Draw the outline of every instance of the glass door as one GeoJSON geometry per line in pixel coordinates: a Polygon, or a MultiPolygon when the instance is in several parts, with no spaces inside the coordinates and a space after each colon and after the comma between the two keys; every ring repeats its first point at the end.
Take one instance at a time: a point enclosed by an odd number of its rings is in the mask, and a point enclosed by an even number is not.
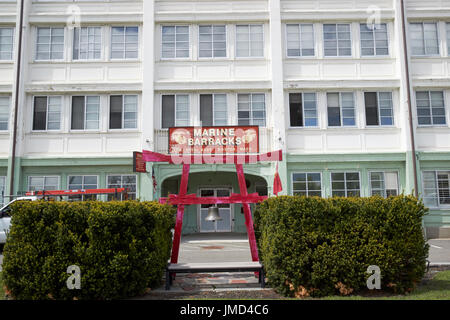
{"type": "MultiPolygon", "coordinates": [[[[222,220],[218,221],[204,221],[208,215],[208,208],[214,205],[207,204],[209,205],[199,205],[199,226],[200,232],[232,232],[232,211],[231,204],[218,204],[219,214],[222,220]]],[[[200,197],[229,197],[231,194],[231,188],[205,188],[200,190],[200,197]]]]}

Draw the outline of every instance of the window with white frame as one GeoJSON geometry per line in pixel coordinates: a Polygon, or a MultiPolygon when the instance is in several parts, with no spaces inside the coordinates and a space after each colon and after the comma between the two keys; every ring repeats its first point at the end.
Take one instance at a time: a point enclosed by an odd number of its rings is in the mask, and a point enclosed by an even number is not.
{"type": "MultiPolygon", "coordinates": [[[[81,175],[77,176],[68,176],[68,190],[81,190],[98,189],[98,176],[86,175],[81,175]]],[[[72,196],[68,196],[71,201],[75,201],[96,200],[98,196],[94,195],[76,195],[72,196]]]]}
{"type": "Polygon", "coordinates": [[[162,51],[161,49],[162,58],[187,58],[190,56],[189,49],[189,26],[162,26],[162,44],[161,42],[162,51]]]}
{"type": "Polygon", "coordinates": [[[372,196],[378,195],[386,198],[390,196],[397,196],[399,192],[398,179],[398,172],[385,172],[379,171],[381,172],[369,172],[370,180],[370,187],[372,196]]]}
{"type": "Polygon", "coordinates": [[[137,129],[137,123],[138,95],[111,95],[110,98],[110,129],[137,129]]]}
{"type": "Polygon", "coordinates": [[[112,27],[111,38],[111,59],[137,59],[139,55],[139,26],[122,26],[120,27],[112,27]]]}
{"type": "Polygon", "coordinates": [[[100,27],[81,27],[79,28],[74,28],[73,58],[73,60],[96,60],[101,59],[102,47],[102,34],[101,36],[102,28],[100,27]]]}
{"type": "Polygon", "coordinates": [[[59,189],[59,185],[60,177],[58,176],[29,176],[28,179],[28,191],[42,191],[57,190],[59,189]]]}
{"type": "Polygon", "coordinates": [[[352,55],[351,24],[324,24],[323,27],[324,49],[324,53],[325,57],[350,56],[352,55]]]}
{"type": "MultiPolygon", "coordinates": [[[[107,175],[107,184],[108,188],[127,188],[127,200],[136,200],[137,180],[137,175],[107,175]]],[[[126,200],[124,195],[122,192],[116,200],[115,196],[112,194],[108,195],[108,201],[117,200],[121,200],[126,200]]]]}
{"type": "Polygon", "coordinates": [[[7,131],[9,126],[9,122],[11,98],[8,96],[0,96],[0,131],[7,131]]]}
{"type": "Polygon", "coordinates": [[[5,202],[5,198],[6,184],[6,177],[4,176],[0,176],[0,205],[3,206],[5,202]]]}
{"type": "Polygon", "coordinates": [[[410,35],[412,54],[413,56],[434,55],[439,55],[439,44],[437,23],[430,22],[426,23],[418,22],[420,23],[410,23],[410,35]]]}
{"type": "Polygon", "coordinates": [[[333,197],[360,197],[360,176],[359,172],[335,172],[331,174],[332,192],[333,197]]]}
{"type": "Polygon", "coordinates": [[[387,29],[387,24],[384,23],[380,24],[367,24],[365,23],[360,25],[361,53],[361,56],[385,56],[389,54],[388,34],[387,29]]]}
{"type": "Polygon", "coordinates": [[[264,38],[263,25],[236,25],[236,55],[238,58],[251,57],[264,57],[264,38]]]}
{"type": "Polygon", "coordinates": [[[100,114],[100,96],[72,96],[72,105],[71,130],[99,130],[100,114]]]}
{"type": "Polygon", "coordinates": [[[293,195],[300,196],[315,196],[322,197],[321,173],[293,173],[292,177],[293,183],[293,195]]]}
{"type": "Polygon", "coordinates": [[[416,99],[418,122],[419,125],[445,125],[446,123],[445,105],[444,100],[444,95],[443,91],[416,91],[416,99]]]}
{"type": "Polygon", "coordinates": [[[64,59],[64,27],[38,27],[37,30],[36,60],[60,60],[64,59]]]}
{"type": "Polygon", "coordinates": [[[246,125],[265,126],[266,124],[265,93],[259,94],[238,94],[238,125],[246,125]]]}
{"type": "Polygon", "coordinates": [[[226,25],[199,25],[199,58],[212,58],[225,57],[227,56],[226,49],[226,25]]]}
{"type": "Polygon", "coordinates": [[[227,94],[200,94],[200,120],[202,126],[215,126],[226,125],[228,124],[227,101],[227,94]]]}
{"type": "Polygon", "coordinates": [[[423,171],[423,197],[425,205],[431,207],[450,206],[450,171],[423,171]]]}
{"type": "Polygon", "coordinates": [[[364,94],[365,100],[366,126],[392,126],[394,123],[393,111],[392,94],[391,92],[365,92],[364,94]]]}
{"type": "Polygon", "coordinates": [[[314,39],[314,29],[313,24],[286,24],[287,46],[287,56],[290,57],[311,56],[315,56],[314,39]]]}
{"type": "Polygon", "coordinates": [[[189,95],[183,94],[176,94],[174,95],[162,95],[162,128],[165,129],[172,127],[179,127],[188,126],[190,123],[190,110],[189,95]]]}
{"type": "Polygon", "coordinates": [[[8,61],[13,60],[14,44],[14,28],[6,27],[1,27],[0,30],[0,61],[8,61]]]}
{"type": "Polygon", "coordinates": [[[34,99],[33,122],[33,131],[44,131],[61,130],[61,120],[62,98],[61,96],[35,96],[34,99]]]}
{"type": "Polygon", "coordinates": [[[290,119],[290,123],[291,127],[317,127],[318,125],[317,104],[316,93],[289,93],[290,119]]]}
{"type": "Polygon", "coordinates": [[[349,126],[356,126],[355,113],[355,108],[354,93],[350,92],[342,92],[340,93],[327,93],[327,100],[328,122],[328,126],[332,127],[349,126]]]}

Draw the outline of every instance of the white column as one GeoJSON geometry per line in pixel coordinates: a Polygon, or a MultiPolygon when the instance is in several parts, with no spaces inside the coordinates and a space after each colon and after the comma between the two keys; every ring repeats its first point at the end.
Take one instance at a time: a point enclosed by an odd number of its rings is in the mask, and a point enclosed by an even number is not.
{"type": "Polygon", "coordinates": [[[286,156],[286,150],[287,146],[286,135],[285,107],[284,90],[283,59],[282,42],[284,38],[282,33],[280,0],[269,0],[270,22],[269,28],[270,30],[270,51],[271,67],[272,89],[272,111],[271,118],[267,123],[273,127],[273,150],[283,150],[284,161],[280,162],[279,169],[280,178],[283,184],[283,194],[287,194],[287,179],[286,156]]]}

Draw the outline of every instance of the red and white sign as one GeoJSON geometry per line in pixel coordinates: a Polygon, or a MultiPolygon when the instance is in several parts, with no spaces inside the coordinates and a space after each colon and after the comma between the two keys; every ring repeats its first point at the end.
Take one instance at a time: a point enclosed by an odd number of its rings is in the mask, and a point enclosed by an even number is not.
{"type": "Polygon", "coordinates": [[[182,154],[186,155],[191,154],[255,154],[259,153],[259,126],[226,126],[224,127],[178,127],[169,129],[169,154],[182,154]]]}

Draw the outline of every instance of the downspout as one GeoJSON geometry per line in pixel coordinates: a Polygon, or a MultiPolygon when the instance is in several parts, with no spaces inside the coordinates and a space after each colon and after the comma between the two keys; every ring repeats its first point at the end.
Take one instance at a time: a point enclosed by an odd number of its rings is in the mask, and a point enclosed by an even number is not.
{"type": "Polygon", "coordinates": [[[14,194],[15,171],[16,151],[17,130],[18,120],[19,99],[20,89],[21,66],[22,58],[22,47],[23,29],[24,7],[24,0],[21,0],[20,13],[20,19],[18,37],[18,55],[16,73],[15,95],[14,118],[13,122],[12,153],[11,160],[10,188],[9,193],[14,194]]]}
{"type": "Polygon", "coordinates": [[[408,53],[406,29],[405,10],[404,0],[400,0],[401,2],[402,25],[403,41],[404,52],[405,66],[406,77],[407,87],[407,99],[409,115],[409,122],[410,136],[413,156],[412,156],[414,175],[414,194],[417,199],[419,196],[418,185],[417,166],[416,151],[416,147],[414,131],[413,117],[411,99],[411,90],[410,77],[408,53]]]}

